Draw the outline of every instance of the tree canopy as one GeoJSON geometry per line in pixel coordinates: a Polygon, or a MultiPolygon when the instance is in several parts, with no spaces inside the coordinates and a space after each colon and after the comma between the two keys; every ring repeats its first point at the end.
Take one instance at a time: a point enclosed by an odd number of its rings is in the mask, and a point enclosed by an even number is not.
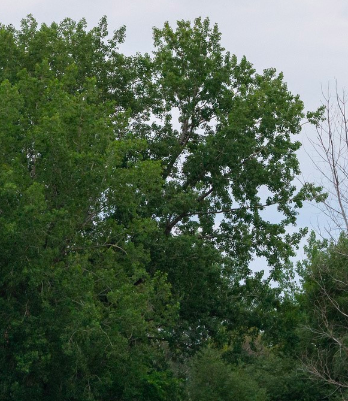
{"type": "MultiPolygon", "coordinates": [[[[297,188],[293,181],[300,169],[296,154],[300,144],[293,137],[300,132],[305,110],[299,97],[290,93],[281,75],[271,68],[259,74],[245,58],[239,60],[221,47],[219,27],[199,18],[193,22],[179,21],[175,30],[167,22],[162,29],[154,28],[154,53],[127,57],[118,50],[125,38],[124,27],[109,36],[106,18],[89,31],[84,20],[39,25],[31,15],[22,21],[21,29],[0,25],[0,272],[0,400],[164,400],[197,399],[204,372],[216,372],[222,384],[221,394],[235,391],[244,399],[271,399],[267,388],[258,377],[259,367],[252,371],[238,365],[251,352],[246,344],[253,344],[260,334],[274,327],[275,311],[297,307],[282,296],[282,288],[269,286],[270,279],[280,281],[302,233],[288,234],[287,227],[296,223],[297,209],[314,194],[312,186],[297,188]],[[266,258],[271,268],[270,278],[264,281],[262,273],[254,274],[248,265],[254,256],[266,258]],[[204,347],[215,349],[196,356],[191,356],[204,347]],[[250,388],[237,383],[245,379],[250,388]]],[[[288,336],[272,336],[286,350],[288,336]]],[[[284,327],[295,318],[283,315],[284,327]]],[[[263,356],[267,363],[274,358],[264,352],[263,356]]],[[[289,372],[290,361],[283,370],[289,372]]]]}

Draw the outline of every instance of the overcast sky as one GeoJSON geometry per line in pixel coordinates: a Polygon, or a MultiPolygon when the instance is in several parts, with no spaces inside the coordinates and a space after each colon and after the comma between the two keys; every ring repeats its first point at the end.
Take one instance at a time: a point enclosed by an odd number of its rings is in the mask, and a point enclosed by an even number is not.
{"type": "MultiPolygon", "coordinates": [[[[289,88],[293,93],[299,94],[308,110],[316,109],[321,103],[321,90],[337,79],[339,88],[348,87],[348,0],[174,0],[42,0],[0,0],[0,22],[4,24],[12,24],[18,27],[21,19],[30,13],[41,23],[58,22],[67,17],[77,20],[84,17],[92,28],[104,14],[108,17],[110,32],[125,24],[127,28],[127,39],[121,50],[126,53],[145,52],[152,51],[152,26],[161,27],[166,20],[174,25],[177,20],[192,20],[198,16],[209,17],[212,23],[217,23],[222,34],[222,43],[225,48],[240,58],[244,54],[260,73],[264,68],[273,67],[283,72],[289,88]]],[[[317,212],[313,207],[307,207],[305,212],[300,215],[299,226],[316,224],[317,212]]],[[[310,166],[307,155],[302,151],[300,155],[305,178],[315,177],[314,171],[310,166]]],[[[315,132],[305,127],[301,139],[310,153],[305,136],[313,136],[315,132]]]]}
{"type": "Polygon", "coordinates": [[[90,26],[94,26],[103,15],[107,15],[111,32],[125,24],[127,28],[127,39],[122,49],[127,53],[152,51],[152,26],[161,27],[166,20],[174,24],[178,19],[192,20],[198,16],[209,17],[212,23],[218,23],[222,36],[222,42],[226,49],[240,57],[244,55],[260,70],[269,67],[274,67],[283,72],[291,90],[300,94],[308,108],[313,108],[319,105],[322,85],[326,86],[328,81],[337,78],[340,86],[345,86],[348,80],[347,68],[348,60],[348,1],[343,0],[176,0],[97,0],[0,0],[0,21],[5,24],[19,25],[21,19],[30,13],[40,22],[58,22],[67,17],[78,19],[85,17],[90,26]]]}

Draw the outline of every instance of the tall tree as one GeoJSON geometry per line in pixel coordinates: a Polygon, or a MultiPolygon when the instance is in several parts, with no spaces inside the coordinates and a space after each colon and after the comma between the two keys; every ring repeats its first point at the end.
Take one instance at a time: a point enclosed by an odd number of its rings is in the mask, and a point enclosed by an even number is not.
{"type": "Polygon", "coordinates": [[[127,117],[115,112],[119,104],[111,99],[98,74],[107,72],[111,61],[103,43],[105,21],[98,27],[87,33],[83,22],[77,24],[67,20],[59,25],[37,27],[33,18],[22,21],[22,30],[16,31],[11,27],[0,27],[1,56],[0,113],[0,245],[1,249],[0,268],[0,348],[0,400],[49,400],[164,399],[168,392],[175,398],[176,380],[167,368],[164,352],[153,339],[166,334],[166,327],[172,327],[177,307],[171,296],[165,277],[159,273],[149,277],[145,270],[149,257],[146,249],[129,240],[135,235],[145,236],[154,230],[155,222],[138,214],[144,199],[160,190],[161,168],[157,161],[143,161],[140,154],[147,146],[140,140],[117,141],[118,133],[127,117]],[[113,203],[121,213],[117,220],[105,219],[110,210],[107,200],[111,190],[113,203]]]}
{"type": "Polygon", "coordinates": [[[254,255],[266,257],[273,268],[271,278],[279,278],[282,264],[291,254],[301,234],[287,235],[286,226],[296,222],[296,211],[313,188],[296,189],[292,182],[299,170],[296,151],[300,145],[292,140],[304,116],[302,102],[288,91],[282,77],[272,69],[258,75],[245,57],[239,62],[221,47],[219,28],[210,26],[209,20],[180,21],[175,31],[168,25],[154,30],[155,50],[153,57],[142,55],[126,57],[118,52],[118,44],[125,37],[123,28],[108,39],[106,18],[88,32],[84,19],[77,23],[68,19],[59,24],[39,26],[30,15],[19,29],[0,26],[0,245],[1,249],[0,274],[0,399],[7,400],[168,400],[180,399],[181,384],[171,365],[171,358],[183,350],[193,352],[207,342],[220,345],[229,340],[231,333],[256,332],[265,327],[259,316],[273,309],[279,292],[271,290],[260,274],[254,276],[248,266],[254,255]],[[269,221],[268,208],[277,215],[275,221],[269,221]]]}
{"type": "Polygon", "coordinates": [[[166,23],[163,29],[154,29],[154,41],[155,49],[153,57],[146,55],[138,59],[140,84],[136,92],[145,106],[144,112],[131,122],[130,137],[145,139],[148,147],[145,156],[148,160],[161,161],[163,182],[161,193],[148,201],[147,213],[157,221],[160,229],[157,239],[148,244],[152,256],[149,271],[165,271],[181,304],[181,317],[186,323],[186,329],[180,326],[179,332],[190,331],[207,335],[211,328],[219,329],[221,321],[233,321],[238,294],[233,292],[233,286],[250,275],[249,264],[253,256],[265,257],[272,268],[271,278],[276,279],[285,261],[292,253],[302,233],[288,234],[286,227],[295,223],[297,210],[308,195],[305,188],[297,190],[293,182],[299,168],[296,152],[301,144],[292,140],[301,130],[301,121],[304,116],[302,102],[289,92],[281,74],[276,74],[274,69],[265,70],[263,74],[257,74],[250,63],[244,58],[239,61],[224,50],[220,43],[220,34],[216,25],[212,27],[207,19],[197,18],[194,23],[179,21],[175,30],[166,23]]]}

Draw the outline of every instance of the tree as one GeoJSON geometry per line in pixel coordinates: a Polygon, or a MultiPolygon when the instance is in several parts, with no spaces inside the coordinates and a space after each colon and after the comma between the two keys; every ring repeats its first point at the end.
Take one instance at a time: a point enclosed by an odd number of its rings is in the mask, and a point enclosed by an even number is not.
{"type": "Polygon", "coordinates": [[[327,193],[319,207],[326,218],[324,232],[320,231],[321,236],[325,238],[329,237],[329,241],[316,241],[313,233],[307,249],[307,259],[302,266],[303,284],[304,292],[301,299],[303,309],[307,318],[304,337],[307,341],[306,350],[303,355],[305,370],[314,378],[333,389],[334,394],[346,400],[347,394],[346,359],[347,349],[346,345],[347,317],[346,302],[347,280],[346,269],[348,220],[347,215],[347,158],[348,150],[347,97],[344,89],[340,95],[337,85],[333,94],[329,86],[326,94],[323,93],[322,117],[316,125],[317,137],[311,142],[315,153],[312,159],[320,174],[321,184],[327,193]]]}
{"type": "Polygon", "coordinates": [[[282,77],[272,69],[258,75],[244,57],[240,62],[221,47],[219,30],[207,20],[198,19],[192,24],[180,21],[175,31],[168,25],[154,30],[155,56],[142,55],[127,58],[117,50],[124,37],[124,27],[108,39],[106,18],[88,32],[84,19],[77,23],[68,19],[59,24],[39,26],[30,15],[18,30],[10,26],[0,26],[0,243],[2,253],[0,264],[0,400],[179,400],[184,382],[172,366],[173,360],[185,358],[208,342],[217,346],[228,342],[233,333],[257,332],[265,326],[259,319],[273,309],[279,292],[271,290],[261,274],[253,275],[248,266],[253,255],[266,257],[273,268],[271,279],[280,278],[282,262],[290,256],[302,233],[286,234],[286,225],[295,224],[297,210],[313,188],[296,189],[292,182],[299,170],[296,151],[300,145],[291,138],[299,132],[303,111],[302,102],[288,91],[282,77]],[[268,208],[277,211],[278,222],[269,222],[265,213],[268,208]]]}
{"type": "Polygon", "coordinates": [[[234,369],[223,360],[218,352],[212,349],[209,349],[197,354],[195,358],[191,361],[191,365],[188,374],[188,382],[187,387],[189,395],[189,399],[193,401],[210,401],[217,400],[226,401],[235,400],[246,401],[250,400],[264,401],[268,400],[265,389],[260,388],[255,380],[242,370],[234,369]]]}
{"type": "Polygon", "coordinates": [[[150,277],[144,269],[149,260],[146,250],[129,240],[134,234],[146,236],[154,230],[155,223],[139,215],[143,197],[160,190],[160,164],[155,161],[143,161],[137,156],[146,146],[139,140],[117,141],[117,134],[126,118],[122,113],[114,114],[119,104],[110,98],[98,74],[106,73],[112,61],[103,44],[105,21],[88,33],[83,22],[77,24],[69,20],[37,29],[35,21],[29,18],[23,21],[21,31],[16,31],[11,27],[0,27],[1,36],[0,133],[1,170],[0,175],[0,245],[1,249],[0,318],[0,400],[49,400],[164,399],[169,391],[173,399],[177,382],[168,368],[163,351],[153,339],[166,333],[166,327],[173,325],[177,307],[170,294],[170,288],[164,275],[157,273],[150,277]],[[105,219],[110,210],[107,200],[112,189],[112,203],[124,214],[116,220],[105,219]]]}
{"type": "Polygon", "coordinates": [[[286,227],[295,223],[297,210],[310,195],[309,188],[296,189],[292,179],[300,172],[296,153],[301,143],[293,141],[293,136],[299,133],[304,115],[302,102],[288,91],[282,75],[271,68],[258,75],[245,57],[239,61],[223,49],[220,43],[220,34],[216,25],[211,27],[208,19],[196,19],[194,23],[179,21],[175,30],[166,23],[163,29],[154,29],[155,56],[146,55],[138,59],[137,66],[140,83],[134,87],[139,100],[146,108],[130,122],[130,138],[145,139],[147,144],[146,159],[161,161],[163,182],[160,194],[147,202],[146,213],[158,222],[159,231],[156,239],[151,238],[146,245],[151,251],[150,272],[163,271],[167,273],[174,293],[180,302],[181,325],[177,326],[179,334],[185,333],[191,340],[181,340],[192,345],[201,343],[198,337],[206,338],[220,330],[222,320],[233,327],[236,318],[240,287],[238,283],[250,275],[249,262],[255,255],[265,257],[272,268],[271,278],[277,279],[282,267],[301,237],[301,233],[288,234],[286,227]],[[275,217],[275,221],[269,221],[270,210],[275,217]]]}
{"type": "Polygon", "coordinates": [[[348,245],[346,237],[343,233],[337,243],[324,244],[316,241],[313,235],[308,248],[308,260],[304,263],[303,276],[303,293],[300,298],[303,309],[306,315],[305,327],[302,331],[305,345],[302,356],[305,370],[311,377],[332,388],[330,394],[340,395],[342,399],[346,399],[348,386],[347,369],[347,354],[348,350],[347,343],[348,312],[347,307],[347,289],[348,285],[347,266],[348,245]]]}
{"type": "Polygon", "coordinates": [[[336,89],[333,95],[329,86],[326,94],[323,94],[323,104],[321,108],[323,115],[316,125],[316,129],[317,135],[316,139],[311,141],[315,153],[312,160],[320,174],[321,180],[321,184],[327,193],[326,198],[323,198],[321,204],[321,211],[327,216],[327,227],[325,227],[326,234],[323,236],[329,235],[333,238],[337,238],[341,232],[348,232],[347,200],[348,202],[347,189],[347,166],[348,142],[347,97],[345,91],[340,95],[336,84],[336,89]]]}

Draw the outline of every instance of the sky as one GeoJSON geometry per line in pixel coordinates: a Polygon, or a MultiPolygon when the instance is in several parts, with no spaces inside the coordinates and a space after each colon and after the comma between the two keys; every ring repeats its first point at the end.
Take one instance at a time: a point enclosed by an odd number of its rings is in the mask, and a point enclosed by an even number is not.
{"type": "Polygon", "coordinates": [[[20,20],[30,13],[41,23],[58,22],[67,17],[77,20],[85,17],[90,27],[94,26],[103,15],[107,15],[111,32],[125,24],[127,28],[127,40],[121,49],[126,53],[152,51],[152,26],[161,27],[166,20],[174,25],[178,19],[192,20],[198,16],[209,17],[212,23],[217,23],[222,34],[222,43],[226,49],[239,57],[245,55],[260,72],[263,68],[274,67],[279,71],[283,71],[291,91],[300,95],[308,109],[316,108],[320,103],[322,86],[326,87],[328,82],[337,79],[340,86],[345,86],[348,80],[347,68],[348,60],[348,49],[346,42],[348,35],[348,2],[343,0],[186,0],[97,0],[0,0],[0,23],[19,26],[20,20]]]}
{"type": "MultiPolygon", "coordinates": [[[[307,110],[313,110],[320,106],[323,98],[321,93],[326,91],[329,83],[334,89],[336,80],[339,89],[348,87],[348,0],[178,0],[35,0],[0,0],[0,22],[5,25],[12,24],[19,28],[20,20],[30,13],[41,23],[58,22],[67,17],[77,20],[85,17],[89,26],[93,27],[104,14],[108,17],[110,33],[123,25],[127,27],[126,41],[119,49],[127,54],[152,51],[152,27],[162,27],[166,20],[174,26],[177,20],[193,20],[197,17],[208,17],[212,23],[217,23],[222,34],[222,44],[226,49],[239,58],[245,55],[259,73],[266,68],[273,67],[283,72],[290,91],[295,94],[299,94],[307,110]]],[[[304,144],[299,154],[304,180],[320,180],[307,155],[313,153],[307,138],[314,138],[315,130],[305,125],[299,140],[304,144]]],[[[315,207],[307,205],[298,218],[298,226],[315,228],[320,215],[315,207]]]]}

